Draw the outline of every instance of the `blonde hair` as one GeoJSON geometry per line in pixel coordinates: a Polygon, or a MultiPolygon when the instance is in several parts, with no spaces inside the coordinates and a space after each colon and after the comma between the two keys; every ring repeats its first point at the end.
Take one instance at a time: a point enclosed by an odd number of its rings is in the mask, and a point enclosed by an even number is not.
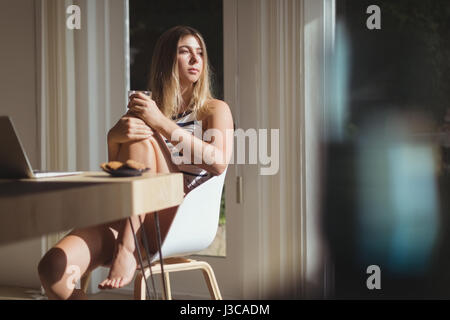
{"type": "Polygon", "coordinates": [[[210,70],[205,42],[203,38],[199,32],[191,27],[183,26],[176,26],[163,33],[158,40],[155,47],[152,59],[149,84],[149,88],[152,92],[152,98],[156,103],[162,112],[169,118],[179,114],[181,112],[182,104],[181,88],[179,83],[178,64],[177,56],[178,52],[178,43],[181,38],[190,35],[194,36],[198,41],[202,49],[203,55],[203,68],[198,81],[194,85],[193,93],[191,99],[188,104],[188,109],[191,110],[198,116],[207,111],[207,100],[212,98],[210,76],[210,70]]]}

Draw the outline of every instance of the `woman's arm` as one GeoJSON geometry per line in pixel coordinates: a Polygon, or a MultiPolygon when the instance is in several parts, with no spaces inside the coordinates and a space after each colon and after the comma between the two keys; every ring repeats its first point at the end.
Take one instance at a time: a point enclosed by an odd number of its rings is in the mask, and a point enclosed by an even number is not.
{"type": "Polygon", "coordinates": [[[233,138],[234,136],[232,115],[228,105],[224,102],[219,100],[211,100],[208,116],[201,122],[205,127],[205,133],[203,138],[209,141],[204,141],[196,137],[187,131],[181,128],[174,122],[167,118],[163,119],[153,128],[160,133],[185,154],[186,150],[190,150],[190,159],[190,163],[195,165],[217,175],[222,173],[226,168],[230,160],[233,148],[233,138]]]}
{"type": "Polygon", "coordinates": [[[194,136],[187,131],[181,128],[174,122],[163,114],[154,101],[149,97],[139,92],[132,95],[128,107],[131,114],[141,119],[150,127],[162,135],[181,151],[183,151],[184,158],[186,158],[186,152],[191,153],[188,162],[215,174],[219,174],[224,171],[231,157],[233,146],[233,122],[231,112],[228,105],[224,102],[219,100],[213,100],[209,101],[209,112],[205,119],[203,119],[206,124],[206,131],[203,139],[211,137],[211,142],[204,141],[194,136]]]}
{"type": "Polygon", "coordinates": [[[131,115],[127,114],[121,117],[114,127],[109,130],[107,137],[108,153],[108,157],[109,161],[117,160],[120,149],[120,145],[127,142],[144,140],[149,138],[153,135],[153,131],[146,125],[144,121],[131,115]]]}

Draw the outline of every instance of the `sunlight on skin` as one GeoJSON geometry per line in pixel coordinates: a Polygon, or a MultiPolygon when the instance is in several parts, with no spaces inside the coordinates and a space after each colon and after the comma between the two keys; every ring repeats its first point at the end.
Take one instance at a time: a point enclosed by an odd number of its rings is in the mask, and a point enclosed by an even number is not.
{"type": "MultiPolygon", "coordinates": [[[[135,245],[134,240],[133,233],[130,226],[130,222],[127,220],[124,225],[118,236],[116,248],[114,256],[108,277],[97,286],[101,289],[105,289],[120,288],[130,283],[133,278],[137,265],[135,245]]],[[[202,49],[196,37],[192,36],[185,36],[179,40],[177,58],[179,70],[179,78],[182,91],[182,96],[184,101],[189,101],[193,91],[193,85],[200,77],[203,66],[203,56],[202,49]]],[[[152,162],[147,156],[149,149],[144,152],[140,152],[141,156],[145,158],[143,163],[152,162]]],[[[139,224],[139,219],[131,219],[135,230],[139,224]]],[[[138,143],[135,147],[139,150],[143,143],[138,143]]],[[[134,160],[132,154],[126,156],[128,156],[134,160]]],[[[154,155],[151,159],[155,160],[154,155]]]]}

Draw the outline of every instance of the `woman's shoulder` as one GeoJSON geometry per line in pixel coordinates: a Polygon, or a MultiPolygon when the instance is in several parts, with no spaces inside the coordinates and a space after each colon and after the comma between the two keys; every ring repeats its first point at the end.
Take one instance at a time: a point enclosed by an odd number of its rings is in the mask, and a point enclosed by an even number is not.
{"type": "Polygon", "coordinates": [[[231,114],[230,108],[226,102],[218,99],[213,99],[213,98],[206,101],[206,117],[221,115],[225,113],[229,113],[231,114]]]}
{"type": "Polygon", "coordinates": [[[220,122],[225,121],[229,123],[230,119],[232,124],[232,116],[230,108],[226,102],[218,99],[210,99],[205,102],[207,103],[206,104],[205,113],[202,118],[208,123],[209,121],[213,122],[220,121],[220,122]]]}

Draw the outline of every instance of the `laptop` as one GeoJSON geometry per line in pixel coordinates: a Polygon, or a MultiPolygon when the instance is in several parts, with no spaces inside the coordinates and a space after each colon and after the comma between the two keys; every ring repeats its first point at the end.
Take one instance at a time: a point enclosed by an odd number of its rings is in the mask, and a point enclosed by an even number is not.
{"type": "Polygon", "coordinates": [[[12,122],[9,116],[0,116],[0,178],[12,178],[10,179],[31,178],[35,179],[42,178],[64,176],[81,174],[81,172],[56,172],[33,170],[12,122]]]}

